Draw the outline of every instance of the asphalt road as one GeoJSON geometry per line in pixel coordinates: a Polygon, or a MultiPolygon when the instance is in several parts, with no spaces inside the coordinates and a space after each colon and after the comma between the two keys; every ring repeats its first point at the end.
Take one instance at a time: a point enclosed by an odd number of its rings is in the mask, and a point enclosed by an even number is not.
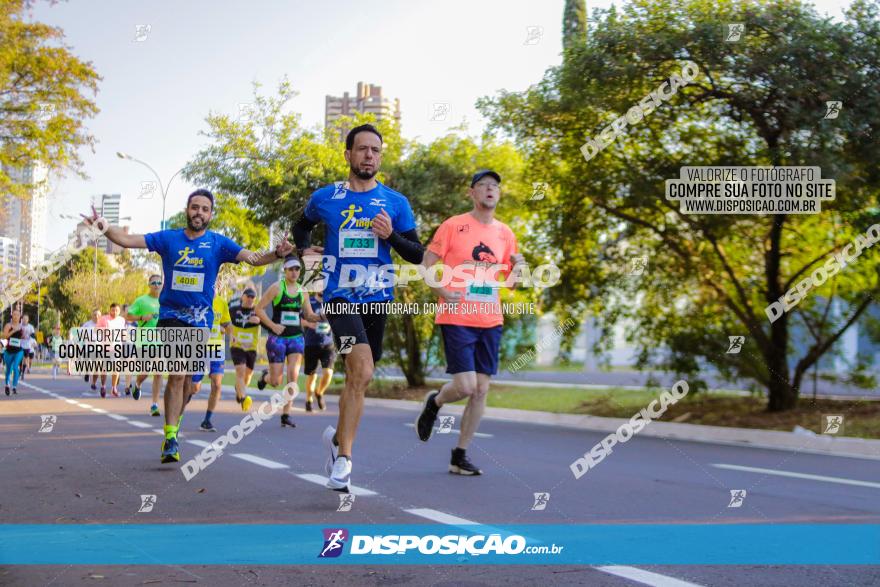
{"type": "MultiPolygon", "coordinates": [[[[568,465],[603,438],[600,433],[519,423],[485,420],[468,454],[486,473],[474,479],[448,475],[446,467],[455,436],[436,435],[427,445],[418,441],[411,425],[415,415],[410,409],[366,408],[355,449],[353,479],[357,497],[351,511],[338,513],[339,495],[322,487],[324,454],[319,438],[326,424],[335,423],[336,403],[329,402],[327,411],[306,415],[298,398],[295,429],[282,429],[274,417],[187,483],[175,466],[159,464],[161,419],[149,417],[145,399],[84,397],[82,380],[68,377],[56,380],[37,374],[29,376],[16,398],[0,397],[0,518],[3,524],[48,523],[374,524],[477,523],[493,524],[728,523],[880,523],[880,465],[877,461],[636,437],[579,480],[573,478],[568,465]],[[534,492],[551,493],[545,511],[532,511],[534,492]],[[150,513],[138,513],[142,493],[158,496],[150,513]],[[731,489],[748,490],[741,507],[729,508],[731,489]],[[56,415],[53,431],[39,434],[41,415],[56,415]]],[[[880,583],[880,568],[860,566],[647,566],[614,568],[579,566],[219,566],[144,565],[0,566],[1,585],[126,585],[191,583],[217,585],[533,585],[541,582],[556,585],[758,586],[803,585],[875,585],[880,583]]],[[[218,433],[197,431],[206,403],[196,398],[189,406],[182,433],[182,461],[242,419],[235,402],[225,399],[213,419],[218,433]]],[[[106,544],[107,549],[132,548],[126,544],[106,544]]],[[[161,562],[161,544],[151,545],[161,562]]]]}

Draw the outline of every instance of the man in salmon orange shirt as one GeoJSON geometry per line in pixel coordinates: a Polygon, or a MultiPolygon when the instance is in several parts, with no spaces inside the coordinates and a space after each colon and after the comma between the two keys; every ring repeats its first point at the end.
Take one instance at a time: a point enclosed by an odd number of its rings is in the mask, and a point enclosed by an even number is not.
{"type": "Polygon", "coordinates": [[[437,230],[424,256],[423,265],[429,269],[438,262],[443,262],[444,272],[455,270],[456,277],[445,286],[430,287],[441,299],[435,322],[441,327],[448,372],[454,377],[438,391],[428,393],[415,427],[420,440],[427,441],[431,437],[440,408],[445,404],[468,398],[461,422],[458,444],[452,452],[449,472],[462,475],[480,475],[481,471],[466,457],[466,450],[475,433],[484,412],[491,376],[497,373],[503,317],[498,296],[498,286],[516,265],[524,263],[524,257],[517,252],[516,238],[508,226],[493,217],[500,198],[500,175],[488,169],[474,174],[468,193],[474,204],[470,212],[449,218],[437,230]]]}

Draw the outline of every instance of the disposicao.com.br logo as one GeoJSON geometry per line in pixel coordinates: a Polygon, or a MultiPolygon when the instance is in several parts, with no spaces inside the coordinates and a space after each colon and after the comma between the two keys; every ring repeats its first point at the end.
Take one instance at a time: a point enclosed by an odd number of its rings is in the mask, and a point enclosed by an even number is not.
{"type": "Polygon", "coordinates": [[[487,555],[550,554],[560,554],[565,546],[549,545],[528,545],[525,537],[520,535],[483,534],[469,535],[388,535],[349,535],[347,529],[323,529],[324,543],[318,558],[338,557],[343,551],[346,541],[350,542],[349,555],[402,555],[411,554],[434,555],[469,555],[474,556],[487,555]]]}

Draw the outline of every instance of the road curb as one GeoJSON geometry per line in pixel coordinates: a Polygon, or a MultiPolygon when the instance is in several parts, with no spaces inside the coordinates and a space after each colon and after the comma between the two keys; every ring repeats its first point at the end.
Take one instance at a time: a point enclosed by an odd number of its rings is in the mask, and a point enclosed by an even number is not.
{"type": "MultiPolygon", "coordinates": [[[[790,451],[812,454],[880,460],[880,440],[824,435],[809,436],[790,432],[653,421],[640,432],[639,436],[664,439],[790,451]]],[[[484,414],[485,419],[560,427],[595,432],[612,433],[629,419],[614,418],[487,407],[484,414]]],[[[405,410],[415,412],[420,409],[422,403],[417,401],[376,398],[365,398],[365,405],[405,410]]],[[[460,416],[465,406],[453,405],[444,407],[444,413],[460,416]]],[[[327,396],[335,401],[337,396],[327,396]]]]}

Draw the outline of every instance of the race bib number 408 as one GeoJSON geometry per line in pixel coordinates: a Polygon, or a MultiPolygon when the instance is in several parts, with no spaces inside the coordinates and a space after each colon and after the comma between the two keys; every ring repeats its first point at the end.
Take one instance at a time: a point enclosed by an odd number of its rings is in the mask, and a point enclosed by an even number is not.
{"type": "Polygon", "coordinates": [[[202,292],[204,288],[204,273],[178,271],[174,270],[172,278],[172,290],[195,292],[202,292]]]}

